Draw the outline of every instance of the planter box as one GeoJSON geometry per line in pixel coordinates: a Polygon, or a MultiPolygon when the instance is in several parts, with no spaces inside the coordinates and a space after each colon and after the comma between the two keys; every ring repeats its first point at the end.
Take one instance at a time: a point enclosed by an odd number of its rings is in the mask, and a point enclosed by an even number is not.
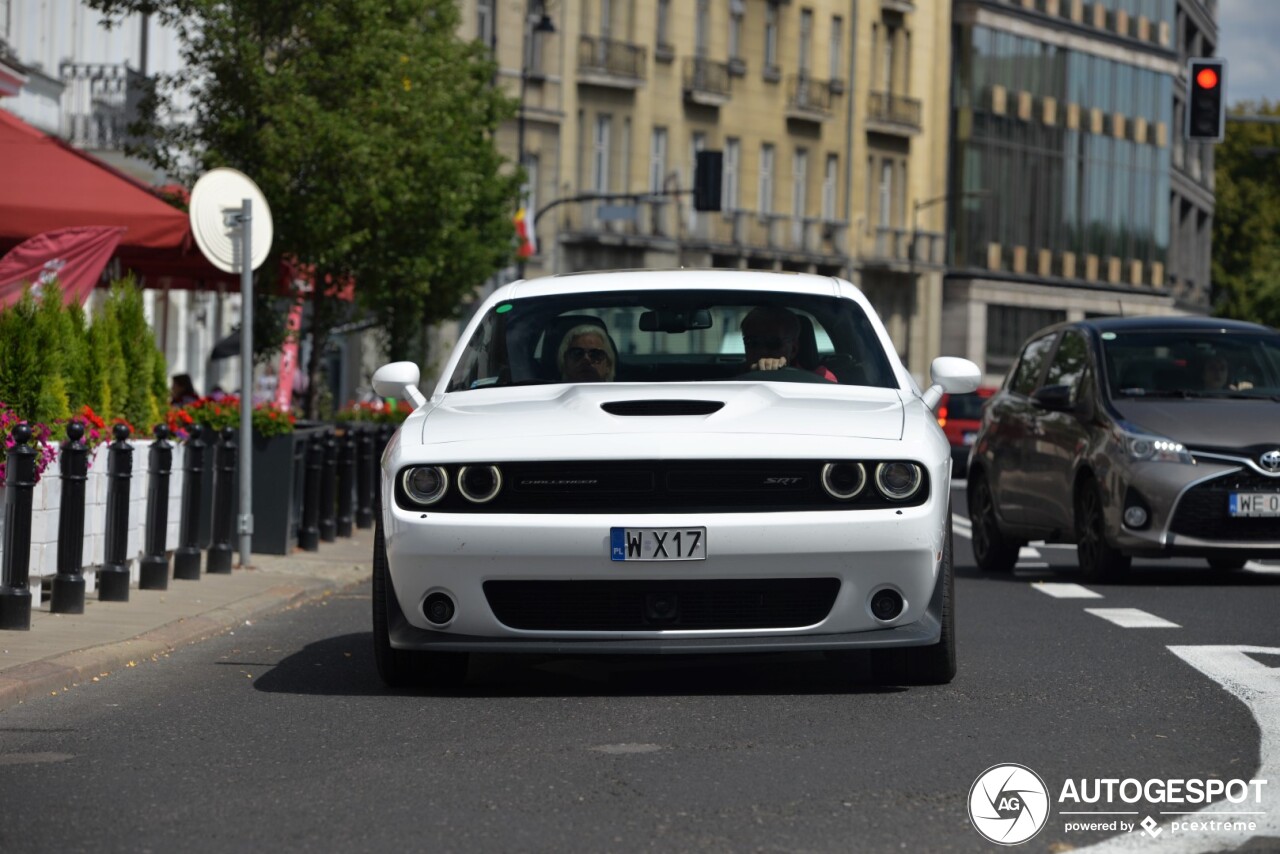
{"type": "Polygon", "coordinates": [[[254,521],[252,552],[268,554],[289,554],[296,548],[304,503],[306,470],[305,459],[308,440],[322,427],[302,427],[289,434],[266,438],[256,435],[253,439],[253,478],[252,505],[254,521]]]}

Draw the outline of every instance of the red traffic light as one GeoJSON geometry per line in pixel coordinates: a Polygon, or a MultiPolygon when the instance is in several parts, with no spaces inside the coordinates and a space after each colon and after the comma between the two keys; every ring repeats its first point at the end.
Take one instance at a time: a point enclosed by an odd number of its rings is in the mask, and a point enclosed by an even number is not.
{"type": "Polygon", "coordinates": [[[1195,77],[1196,84],[1203,89],[1213,89],[1219,84],[1219,77],[1217,72],[1213,68],[1205,67],[1198,72],[1195,77]]]}

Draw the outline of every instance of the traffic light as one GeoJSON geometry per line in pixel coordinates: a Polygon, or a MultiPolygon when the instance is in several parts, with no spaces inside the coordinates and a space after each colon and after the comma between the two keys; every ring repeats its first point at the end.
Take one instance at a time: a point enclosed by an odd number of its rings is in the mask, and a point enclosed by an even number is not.
{"type": "Polygon", "coordinates": [[[1200,58],[1189,61],[1188,78],[1188,96],[1186,137],[1191,140],[1222,142],[1224,137],[1225,115],[1225,61],[1218,58],[1200,58]]]}
{"type": "Polygon", "coordinates": [[[694,180],[694,210],[699,211],[721,211],[723,156],[722,151],[701,150],[696,152],[694,180]]]}

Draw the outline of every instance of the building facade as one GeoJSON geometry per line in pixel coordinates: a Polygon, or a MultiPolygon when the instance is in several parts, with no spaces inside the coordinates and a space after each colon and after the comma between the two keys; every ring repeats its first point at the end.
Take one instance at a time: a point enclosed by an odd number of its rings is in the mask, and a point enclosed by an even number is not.
{"type": "Polygon", "coordinates": [[[993,383],[1008,369],[1026,336],[1048,323],[1094,315],[1199,313],[1209,310],[1213,183],[1212,144],[1187,143],[1184,130],[1185,72],[1187,57],[1213,56],[1217,40],[1214,3],[1195,0],[959,0],[955,3],[948,234],[950,270],[944,284],[942,349],[977,361],[993,383]]]}
{"type": "Polygon", "coordinates": [[[608,268],[696,266],[803,271],[852,277],[869,294],[913,373],[925,375],[941,334],[944,205],[931,203],[946,194],[950,13],[948,3],[901,0],[511,0],[465,0],[462,35],[489,44],[498,63],[500,82],[522,101],[521,115],[502,131],[500,145],[528,170],[527,210],[536,223],[536,254],[525,263],[526,275],[608,268]],[[722,152],[721,212],[693,210],[694,165],[699,150],[722,152]]]}

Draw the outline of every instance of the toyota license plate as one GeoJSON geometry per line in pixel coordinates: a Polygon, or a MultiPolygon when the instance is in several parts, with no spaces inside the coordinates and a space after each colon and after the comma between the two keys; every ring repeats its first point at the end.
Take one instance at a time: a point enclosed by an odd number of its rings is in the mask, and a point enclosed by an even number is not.
{"type": "Polygon", "coordinates": [[[705,527],[689,528],[626,528],[616,527],[610,529],[611,538],[611,561],[671,561],[706,560],[706,531],[705,527]]]}
{"type": "Polygon", "coordinates": [[[1232,517],[1275,517],[1280,516],[1280,493],[1231,493],[1229,497],[1229,512],[1232,517]]]}

